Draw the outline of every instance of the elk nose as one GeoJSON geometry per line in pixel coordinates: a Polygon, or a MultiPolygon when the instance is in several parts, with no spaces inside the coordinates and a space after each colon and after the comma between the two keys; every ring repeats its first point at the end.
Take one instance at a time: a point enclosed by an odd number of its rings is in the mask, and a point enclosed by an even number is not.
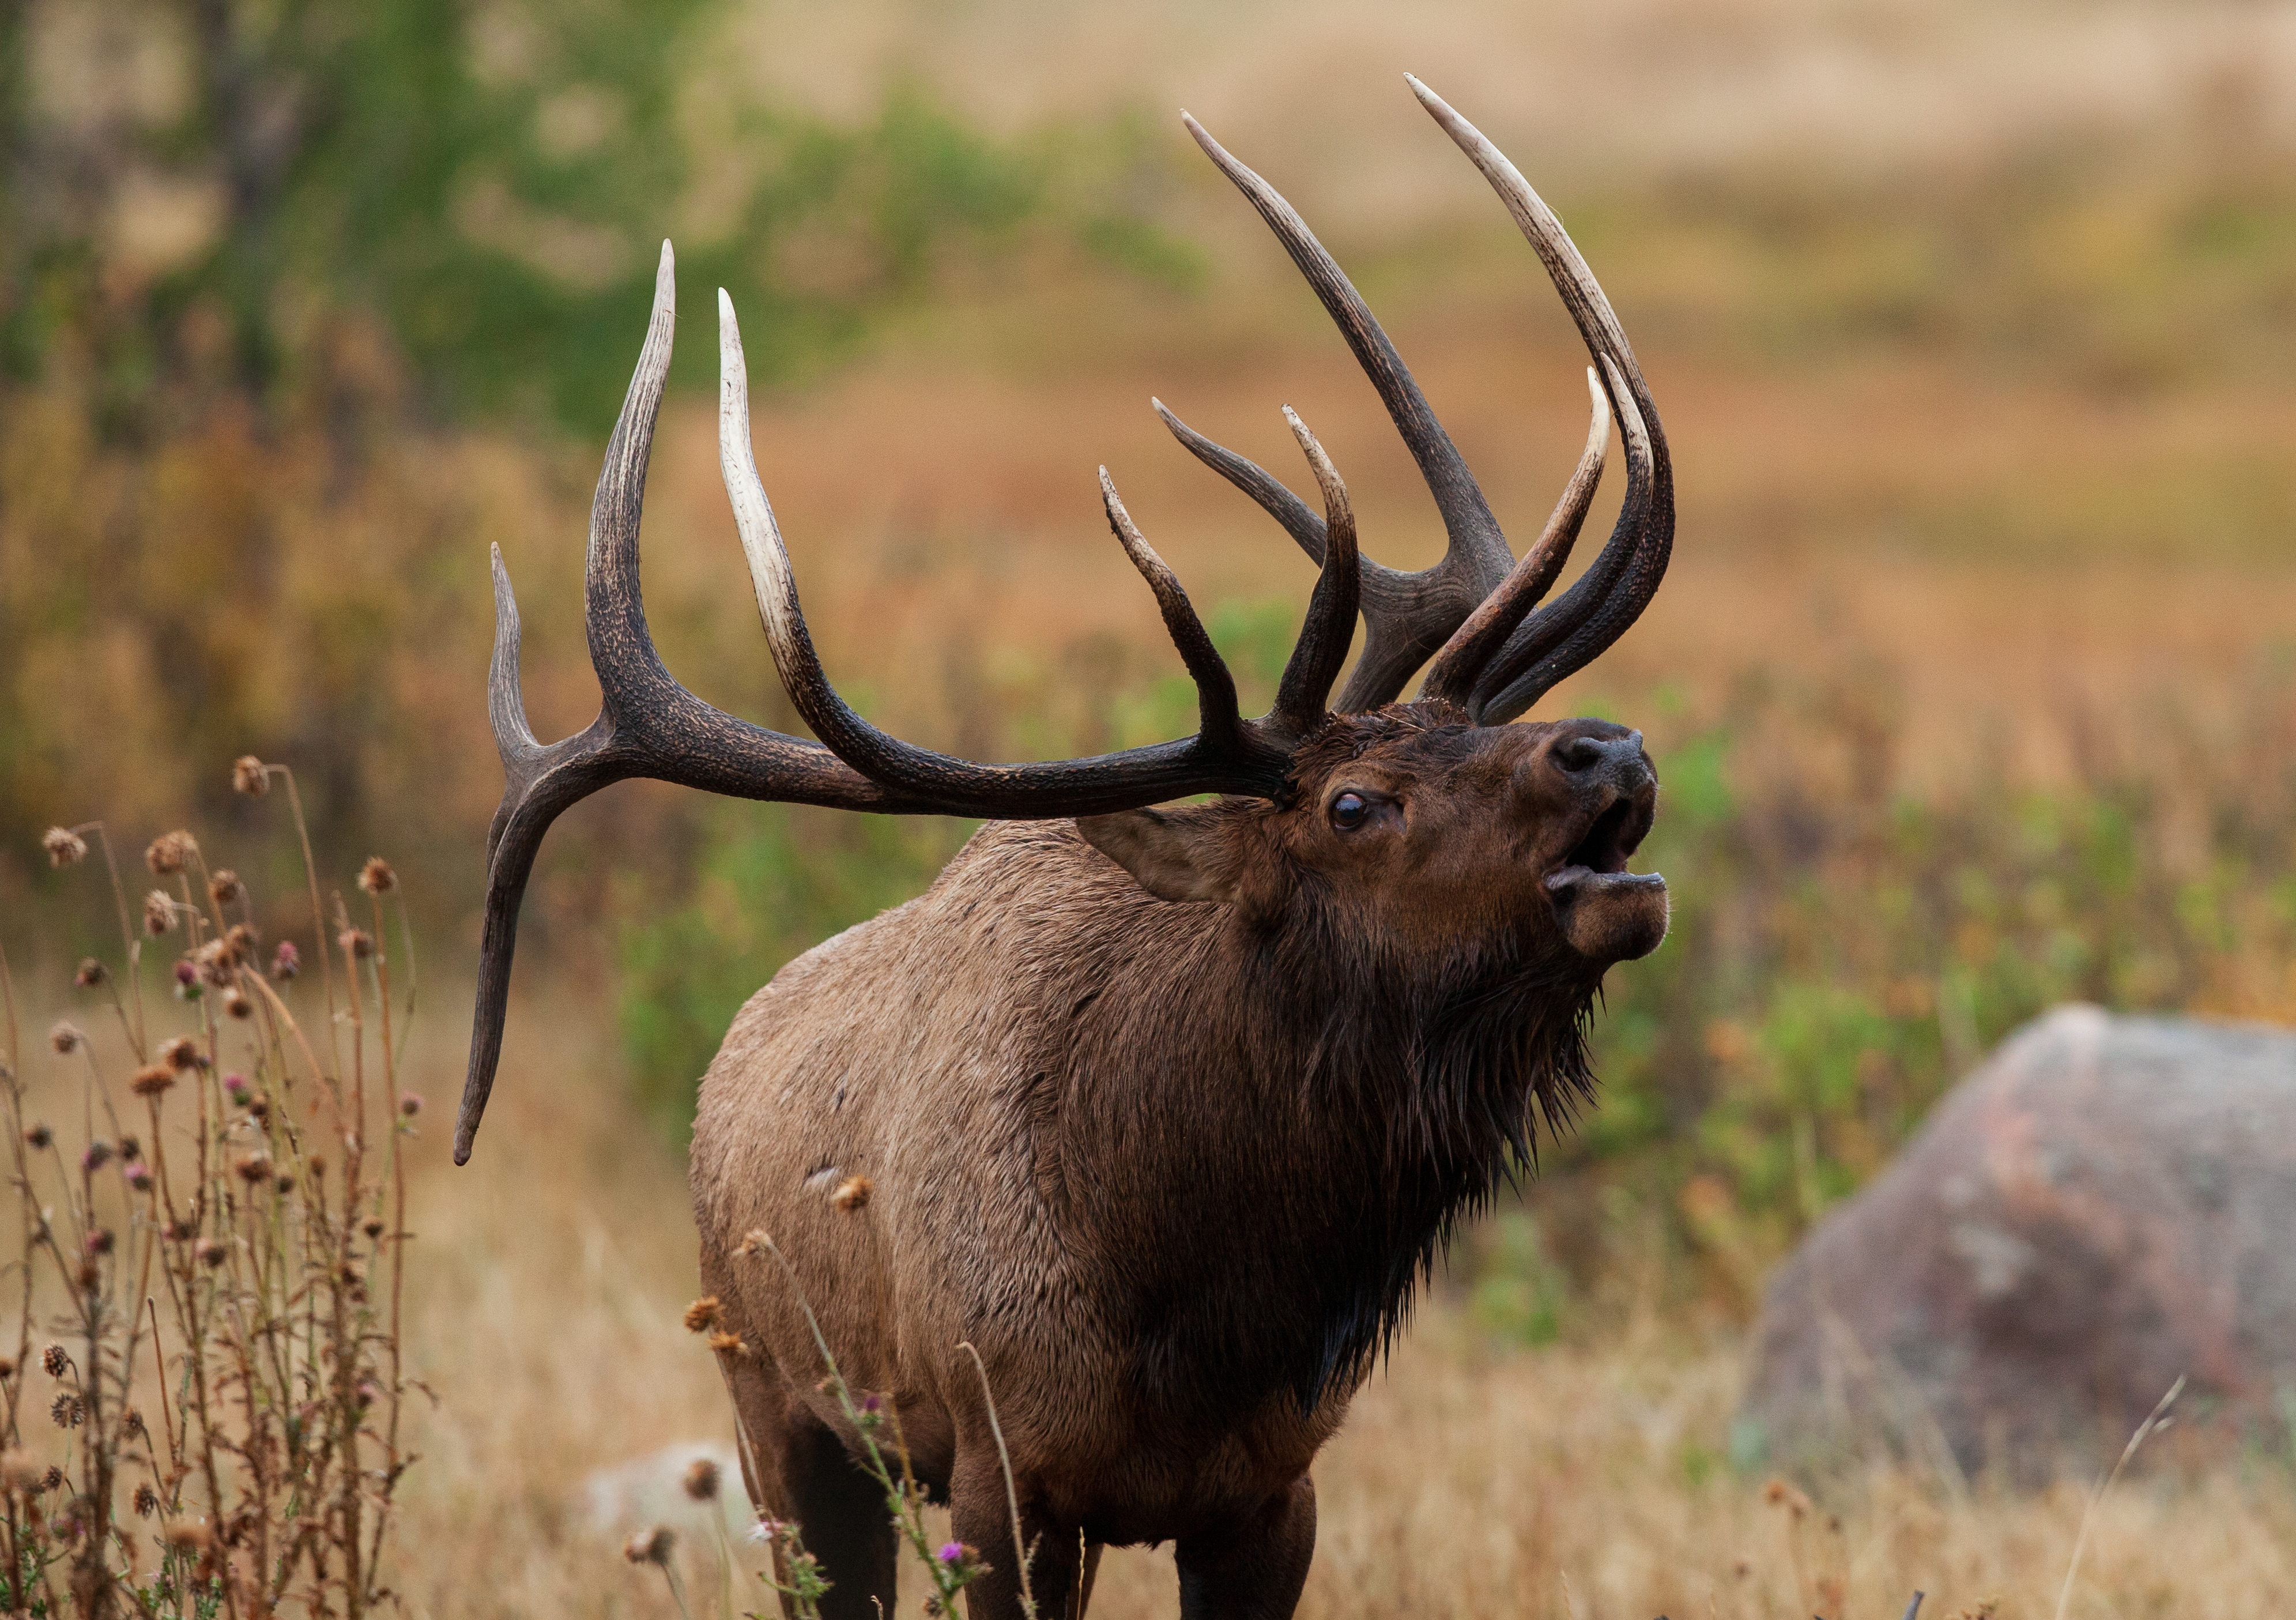
{"type": "Polygon", "coordinates": [[[1606,782],[1630,795],[1655,778],[1644,753],[1642,733],[1635,730],[1620,736],[1605,737],[1580,735],[1560,740],[1548,755],[1567,776],[1590,782],[1606,782]]]}

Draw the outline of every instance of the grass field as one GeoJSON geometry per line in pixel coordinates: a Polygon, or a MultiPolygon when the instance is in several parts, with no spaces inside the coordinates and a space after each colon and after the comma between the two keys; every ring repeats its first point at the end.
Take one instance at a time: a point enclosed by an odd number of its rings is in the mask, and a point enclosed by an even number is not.
{"type": "MultiPolygon", "coordinates": [[[[1456,1293],[1441,1288],[1317,1469],[1322,1529],[1303,1615],[1608,1618],[1897,1616],[1913,1589],[1930,1592],[1925,1616],[2053,1616],[2084,1512],[2087,1482],[2073,1479],[2036,1497],[1896,1470],[1849,1471],[1803,1513],[1727,1460],[1740,1366],[1735,1336],[1639,1308],[1628,1277],[1616,1327],[1594,1344],[1512,1350],[1479,1328],[1456,1293]]],[[[711,1359],[678,1321],[695,1275],[679,1164],[576,1078],[597,1057],[580,1018],[529,1004],[512,1025],[521,1059],[504,1077],[472,1165],[447,1166],[444,1118],[427,1117],[412,1196],[422,1225],[410,1294],[411,1365],[439,1396],[414,1430],[422,1460],[406,1487],[400,1584],[413,1614],[675,1615],[656,1573],[622,1561],[623,1526],[593,1528],[581,1489],[586,1474],[685,1439],[725,1440],[727,1410],[711,1359]]],[[[2163,1468],[2123,1481],[2098,1510],[2068,1615],[2226,1620],[2275,1612],[2296,1598],[2296,1473],[2284,1456],[2202,1469],[2162,1447],[2163,1468]]],[[[1109,1617],[1170,1614],[1175,1598],[1169,1551],[1111,1553],[1093,1609],[1109,1617]]],[[[708,1539],[691,1520],[681,1566],[698,1606],[715,1590],[708,1539]]],[[[442,1012],[425,1045],[440,1057],[451,1036],[442,1012]]]]}

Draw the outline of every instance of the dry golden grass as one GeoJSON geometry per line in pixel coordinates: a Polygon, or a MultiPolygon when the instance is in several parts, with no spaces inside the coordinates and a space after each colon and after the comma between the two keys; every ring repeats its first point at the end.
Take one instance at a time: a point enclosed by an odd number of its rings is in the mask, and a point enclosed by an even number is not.
{"type": "MultiPolygon", "coordinates": [[[[2086,1501],[2078,1482],[2031,1498],[1887,1469],[1848,1477],[1801,1517],[1725,1460],[1741,1362],[1727,1332],[1699,1340],[1628,1306],[1624,1330],[1596,1345],[1520,1353],[1494,1346],[1439,1295],[1389,1368],[1374,1379],[1317,1470],[1323,1525],[1302,1616],[1535,1616],[1563,1620],[1897,1616],[1913,1589],[1928,1591],[1932,1620],[1998,1599],[2002,1618],[2052,1616],[2086,1501]]],[[[443,1117],[427,1114],[412,1196],[420,1238],[410,1287],[410,1367],[439,1396],[414,1432],[422,1459],[406,1484],[398,1583],[412,1615],[674,1616],[655,1573],[624,1563],[620,1529],[593,1527],[582,1491],[586,1475],[683,1439],[726,1439],[731,1420],[710,1358],[677,1320],[695,1287],[693,1234],[676,1158],[611,1104],[611,1048],[575,1007],[527,1004],[516,1009],[505,1072],[472,1165],[448,1167],[443,1117]]],[[[2100,1509],[2070,1616],[2242,1617],[2277,1612],[2296,1598],[2296,1499],[2288,1459],[2259,1456],[2210,1472],[2180,1469],[2123,1480],[2100,1509]]],[[[1175,1612],[1169,1550],[1120,1550],[1109,1554],[1093,1612],[1110,1620],[1175,1612]]],[[[456,1055],[443,1008],[420,1041],[442,1100],[456,1055]]],[[[714,1588],[710,1558],[691,1534],[680,1556],[701,1608],[714,1588]]]]}

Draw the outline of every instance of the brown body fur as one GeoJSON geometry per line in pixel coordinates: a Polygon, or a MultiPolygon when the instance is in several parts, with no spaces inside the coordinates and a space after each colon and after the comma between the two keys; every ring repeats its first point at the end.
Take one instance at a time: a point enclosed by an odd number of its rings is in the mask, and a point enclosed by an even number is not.
{"type": "MultiPolygon", "coordinates": [[[[1185,1597],[1192,1557],[1224,1596],[1190,1612],[1289,1613],[1313,1538],[1308,1467],[1407,1306],[1411,1284],[1445,1231],[1527,1145],[1534,1101],[1562,1109],[1583,1083],[1580,1024],[1606,961],[1577,951],[1545,879],[1623,796],[1611,772],[1556,766],[1559,745],[1625,735],[1597,721],[1487,729],[1456,724],[1440,708],[1341,718],[1303,757],[1291,808],[1247,801],[1101,820],[1156,834],[1185,825],[1185,843],[1163,846],[1214,899],[1159,900],[1067,822],[990,824],[922,897],[830,941],[789,966],[743,1008],[703,1083],[692,1166],[705,1279],[748,1349],[734,1360],[739,1411],[764,1509],[799,1519],[852,1603],[890,1579],[883,1518],[839,1455],[841,1422],[798,1302],[778,1266],[735,1252],[758,1229],[786,1254],[849,1383],[890,1397],[923,1478],[952,1497],[958,1534],[1011,1564],[1003,1486],[967,1341],[984,1357],[1031,1533],[1046,1532],[1035,1572],[1039,1603],[1071,1600],[1077,1542],[1179,1542],[1185,1597]],[[1374,796],[1393,825],[1334,831],[1325,809],[1342,791],[1374,796]],[[845,1212],[831,1194],[856,1173],[874,1186],[865,1208],[845,1212]]],[[[1653,783],[1633,738],[1641,781],[1626,850],[1647,825],[1653,783]]]]}

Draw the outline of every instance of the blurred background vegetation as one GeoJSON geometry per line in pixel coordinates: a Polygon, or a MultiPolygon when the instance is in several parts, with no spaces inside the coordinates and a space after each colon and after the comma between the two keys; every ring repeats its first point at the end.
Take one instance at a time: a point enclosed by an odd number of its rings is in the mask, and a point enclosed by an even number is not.
{"type": "MultiPolygon", "coordinates": [[[[1528,252],[1397,81],[1417,70],[1493,134],[1560,207],[1633,333],[1678,452],[1684,514],[1675,576],[1642,628],[1546,706],[1643,726],[1667,787],[1648,861],[1673,884],[1676,932],[1657,957],[1614,974],[1598,1033],[1605,1090],[1577,1135],[1544,1146],[1541,1182],[1471,1240],[1460,1271],[1495,1330],[1538,1341],[1593,1321],[1628,1276],[1731,1319],[1794,1234],[1886,1159],[1945,1088],[2010,1026],[2054,999],[2296,1017],[2296,9],[2274,4],[1637,4],[1611,7],[1264,4],[1120,12],[1006,0],[809,8],[760,0],[33,0],[0,14],[0,908],[49,907],[38,831],[104,810],[130,847],[181,818],[234,825],[226,762],[247,751],[296,766],[336,868],[386,843],[414,878],[445,959],[471,952],[484,827],[500,783],[482,712],[490,540],[520,584],[537,728],[561,735],[593,711],[578,609],[586,489],[642,333],[654,244],[675,236],[687,325],[648,508],[648,606],[670,666],[713,703],[791,729],[754,627],[714,471],[706,291],[733,292],[760,389],[758,445],[826,656],[857,703],[918,740],[984,758],[1078,752],[1184,729],[1188,691],[1097,518],[1091,469],[1103,459],[1264,697],[1309,583],[1292,547],[1160,438],[1147,393],[1281,470],[1287,398],[1335,448],[1378,555],[1417,566],[1440,545],[1430,504],[1312,300],[1169,117],[1183,102],[1298,202],[1372,297],[1518,535],[1542,516],[1579,442],[1573,342],[1528,252]]],[[[593,1075],[673,1139],[731,1011],[790,956],[923,887],[969,829],[734,804],[635,785],[588,803],[554,833],[529,903],[504,1087],[568,1083],[523,1070],[518,1027],[544,1006],[615,1007],[593,1075]]]]}

